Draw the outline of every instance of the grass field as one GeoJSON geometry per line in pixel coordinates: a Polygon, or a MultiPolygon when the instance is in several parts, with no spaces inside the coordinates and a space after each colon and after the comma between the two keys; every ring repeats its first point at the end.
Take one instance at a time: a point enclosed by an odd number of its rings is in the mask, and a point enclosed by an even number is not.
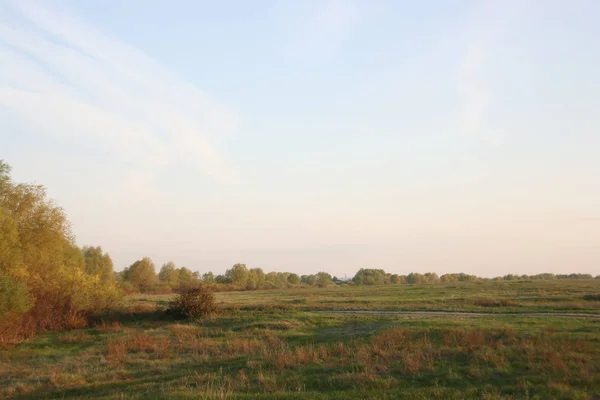
{"type": "Polygon", "coordinates": [[[195,321],[173,320],[162,311],[169,300],[169,295],[139,295],[127,297],[123,312],[104,318],[93,328],[45,334],[11,348],[0,350],[0,397],[16,398],[197,399],[460,399],[600,399],[600,318],[600,281],[560,281],[502,282],[366,287],[348,287],[217,293],[217,300],[223,312],[213,318],[195,321]],[[336,314],[336,310],[457,311],[492,313],[486,316],[452,315],[441,316],[421,315],[336,314]],[[557,315],[531,316],[527,313],[592,314],[588,317],[571,318],[557,315]]]}

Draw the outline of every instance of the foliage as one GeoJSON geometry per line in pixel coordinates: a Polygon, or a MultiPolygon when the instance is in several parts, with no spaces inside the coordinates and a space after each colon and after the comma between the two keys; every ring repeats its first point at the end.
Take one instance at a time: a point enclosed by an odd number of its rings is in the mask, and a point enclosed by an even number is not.
{"type": "Polygon", "coordinates": [[[360,269],[356,274],[352,280],[355,284],[360,285],[375,285],[389,283],[391,282],[391,276],[381,269],[360,269]]]}
{"type": "Polygon", "coordinates": [[[213,273],[209,271],[210,272],[207,272],[202,275],[202,281],[206,283],[215,283],[215,277],[213,273]]]}
{"type": "Polygon", "coordinates": [[[332,278],[330,274],[325,272],[318,272],[316,276],[316,285],[320,287],[325,287],[331,284],[332,282],[332,278]]]}
{"type": "Polygon", "coordinates": [[[155,266],[151,259],[145,256],[144,258],[135,262],[123,271],[123,278],[132,284],[135,288],[141,292],[151,291],[158,283],[158,279],[155,270],[155,266]]]}
{"type": "Polygon", "coordinates": [[[10,324],[6,318],[0,319],[0,337],[10,334],[17,338],[42,330],[81,325],[89,314],[101,311],[112,303],[118,295],[116,288],[111,282],[103,281],[99,275],[86,271],[86,262],[84,254],[76,245],[65,212],[46,197],[45,187],[38,185],[12,183],[9,166],[0,160],[0,269],[1,281],[0,310],[11,315],[10,324]]]}
{"type": "Polygon", "coordinates": [[[172,287],[172,288],[177,286],[179,282],[179,274],[174,263],[170,261],[162,266],[160,271],[158,275],[158,279],[172,287]]]}
{"type": "Polygon", "coordinates": [[[299,286],[301,282],[300,276],[296,274],[293,273],[289,275],[287,279],[289,285],[292,286],[299,286]]]}
{"type": "Polygon", "coordinates": [[[207,287],[202,285],[192,288],[186,289],[181,293],[170,303],[168,311],[172,314],[192,318],[197,318],[213,314],[217,312],[217,308],[214,293],[207,287]]]}
{"type": "Polygon", "coordinates": [[[103,283],[111,284],[114,282],[113,263],[108,253],[105,253],[100,246],[96,247],[90,246],[84,246],[82,250],[85,262],[85,269],[87,274],[92,275],[97,275],[103,283]]]}
{"type": "Polygon", "coordinates": [[[0,271],[0,321],[9,321],[13,322],[28,311],[30,310],[33,305],[33,300],[29,293],[26,284],[18,281],[18,280],[5,274],[0,271]]]}

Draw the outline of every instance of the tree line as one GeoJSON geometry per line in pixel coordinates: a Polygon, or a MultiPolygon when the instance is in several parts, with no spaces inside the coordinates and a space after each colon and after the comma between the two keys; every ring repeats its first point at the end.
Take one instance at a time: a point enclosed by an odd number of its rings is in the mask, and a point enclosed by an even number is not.
{"type": "Polygon", "coordinates": [[[300,275],[289,272],[271,272],[265,273],[262,268],[249,268],[244,264],[239,263],[234,265],[223,274],[217,275],[211,272],[201,274],[184,267],[177,268],[173,262],[164,263],[157,274],[154,262],[150,258],[146,257],[135,262],[121,272],[115,273],[115,280],[125,293],[144,292],[166,293],[182,291],[200,284],[209,285],[212,289],[217,291],[236,290],[279,289],[304,286],[325,287],[341,281],[325,272],[321,272],[311,275],[300,275]]]}
{"type": "MultiPolygon", "coordinates": [[[[216,275],[211,272],[207,272],[202,275],[198,272],[193,272],[185,267],[177,268],[173,262],[169,262],[163,265],[158,273],[151,259],[147,257],[137,261],[123,271],[116,274],[116,280],[125,293],[144,292],[165,293],[182,291],[200,284],[209,285],[214,291],[281,289],[291,288],[310,287],[380,285],[421,284],[496,281],[574,279],[595,279],[591,274],[565,274],[509,275],[493,278],[483,278],[473,275],[462,273],[450,273],[439,276],[434,272],[422,273],[411,273],[404,275],[388,273],[381,269],[360,269],[350,280],[343,280],[324,272],[311,275],[303,275],[287,272],[270,272],[266,273],[260,268],[249,268],[244,264],[238,263],[221,275],[216,275]]],[[[600,279],[600,275],[595,278],[600,279]]]]}

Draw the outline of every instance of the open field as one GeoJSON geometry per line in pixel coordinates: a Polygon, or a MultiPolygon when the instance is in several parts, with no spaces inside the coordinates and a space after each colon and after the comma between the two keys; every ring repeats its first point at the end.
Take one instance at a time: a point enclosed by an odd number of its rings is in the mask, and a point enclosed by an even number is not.
{"type": "Polygon", "coordinates": [[[217,300],[223,311],[218,316],[202,321],[173,320],[162,311],[171,295],[137,295],[127,297],[123,313],[105,317],[92,328],[45,334],[11,348],[0,350],[0,397],[31,399],[57,398],[151,399],[156,398],[183,399],[430,399],[467,398],[508,399],[600,399],[600,319],[580,317],[512,315],[520,313],[570,313],[600,315],[600,280],[572,281],[501,282],[365,287],[344,287],[217,293],[217,300]],[[343,314],[332,312],[341,310],[402,311],[440,311],[490,313],[494,315],[445,315],[343,314]]]}
{"type": "MultiPolygon", "coordinates": [[[[334,310],[452,311],[459,311],[495,313],[515,313],[538,312],[563,313],[567,312],[580,313],[600,313],[600,298],[593,296],[600,295],[600,279],[588,280],[524,281],[493,281],[470,283],[407,285],[361,286],[356,287],[336,286],[319,289],[304,288],[280,290],[225,292],[217,293],[217,301],[224,307],[235,310],[251,310],[268,308],[291,309],[301,311],[334,310]]],[[[165,306],[172,295],[136,295],[129,297],[129,305],[159,304],[165,306]]]]}

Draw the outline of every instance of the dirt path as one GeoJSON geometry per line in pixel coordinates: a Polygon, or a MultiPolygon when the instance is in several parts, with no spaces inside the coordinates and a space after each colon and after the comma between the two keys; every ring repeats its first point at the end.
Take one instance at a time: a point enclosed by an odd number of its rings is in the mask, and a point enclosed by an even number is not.
{"type": "Polygon", "coordinates": [[[383,315],[412,316],[447,316],[470,317],[484,317],[488,316],[499,317],[558,317],[576,318],[600,319],[600,314],[570,313],[545,313],[541,312],[521,313],[495,313],[473,312],[434,311],[397,311],[375,310],[315,310],[314,312],[330,314],[383,315]]]}

